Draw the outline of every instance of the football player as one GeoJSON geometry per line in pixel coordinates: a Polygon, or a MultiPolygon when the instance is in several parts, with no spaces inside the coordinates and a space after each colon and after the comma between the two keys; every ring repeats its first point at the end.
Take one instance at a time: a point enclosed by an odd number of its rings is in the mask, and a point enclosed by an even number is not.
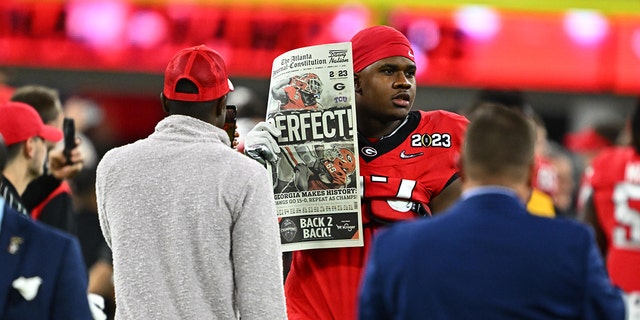
{"type": "Polygon", "coordinates": [[[322,83],[319,77],[313,73],[305,73],[305,74],[293,76],[286,85],[279,87],[275,87],[272,92],[273,98],[280,102],[280,106],[279,110],[298,110],[302,109],[307,110],[315,110],[321,108],[319,101],[322,90],[322,83]]]}
{"type": "Polygon", "coordinates": [[[612,282],[627,292],[640,291],[640,276],[638,272],[640,264],[640,99],[630,119],[631,139],[631,145],[606,148],[595,157],[590,165],[585,171],[585,180],[589,183],[587,200],[579,217],[593,226],[603,255],[606,259],[607,267],[612,282]]]}
{"type": "MultiPolygon", "coordinates": [[[[414,54],[408,39],[396,29],[386,26],[374,26],[362,30],[352,38],[359,155],[360,180],[363,184],[362,207],[364,247],[320,249],[295,251],[285,285],[288,314],[290,319],[355,319],[358,288],[373,234],[378,230],[395,222],[438,213],[458,199],[461,191],[458,175],[458,159],[468,120],[462,116],[448,111],[412,111],[416,90],[416,67],[414,54]]],[[[272,136],[280,134],[271,126],[262,122],[247,134],[245,152],[260,161],[273,161],[280,151],[272,136]]]]}
{"type": "Polygon", "coordinates": [[[295,168],[296,174],[296,185],[300,191],[344,188],[351,184],[352,180],[351,176],[355,172],[356,166],[356,158],[352,151],[346,148],[331,148],[328,150],[324,151],[324,157],[318,158],[309,165],[304,164],[300,164],[295,168]]]}

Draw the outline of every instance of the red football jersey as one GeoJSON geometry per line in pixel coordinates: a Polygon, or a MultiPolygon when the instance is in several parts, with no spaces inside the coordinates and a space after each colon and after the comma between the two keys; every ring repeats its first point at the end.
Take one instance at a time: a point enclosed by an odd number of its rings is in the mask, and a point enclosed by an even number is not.
{"type": "Polygon", "coordinates": [[[359,164],[363,194],[362,203],[364,247],[305,250],[293,252],[293,260],[285,285],[289,319],[355,319],[358,288],[373,234],[387,223],[409,219],[429,213],[428,205],[431,199],[437,195],[452,181],[457,177],[460,153],[468,120],[463,116],[445,111],[413,111],[395,132],[375,142],[359,137],[359,164]]]}
{"type": "Polygon", "coordinates": [[[606,236],[607,244],[607,269],[613,282],[627,292],[640,290],[640,156],[630,147],[618,147],[603,150],[592,162],[592,174],[590,179],[593,195],[593,200],[599,223],[606,236]]]}

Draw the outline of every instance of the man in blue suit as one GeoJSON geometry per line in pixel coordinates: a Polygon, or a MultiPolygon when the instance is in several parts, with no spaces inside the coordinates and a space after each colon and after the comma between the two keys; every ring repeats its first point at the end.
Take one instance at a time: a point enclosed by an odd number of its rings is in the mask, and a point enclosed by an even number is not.
{"type": "Polygon", "coordinates": [[[479,110],[473,117],[467,130],[462,159],[463,194],[459,202],[437,217],[398,224],[379,233],[374,239],[360,294],[359,317],[363,319],[616,319],[624,320],[625,308],[621,291],[612,286],[605,269],[591,230],[575,221],[538,217],[527,213],[525,205],[531,191],[530,180],[533,172],[535,131],[531,123],[520,114],[501,106],[491,105],[479,110]]]}
{"type": "MultiPolygon", "coordinates": [[[[91,311],[87,294],[87,275],[82,258],[78,241],[73,237],[37,222],[20,213],[6,204],[4,198],[0,197],[0,319],[6,320],[21,319],[38,320],[42,319],[87,320],[94,319],[91,311]]],[[[0,134],[0,172],[4,166],[6,159],[6,150],[0,134]]]]}
{"type": "Polygon", "coordinates": [[[89,306],[87,295],[87,276],[77,240],[54,229],[33,221],[6,205],[4,199],[0,197],[0,281],[0,319],[80,319],[84,320],[93,319],[89,306]]]}

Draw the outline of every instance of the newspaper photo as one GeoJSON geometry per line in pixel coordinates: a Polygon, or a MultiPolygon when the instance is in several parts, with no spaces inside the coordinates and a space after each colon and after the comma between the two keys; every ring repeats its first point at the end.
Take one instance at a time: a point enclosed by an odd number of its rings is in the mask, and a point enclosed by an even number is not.
{"type": "Polygon", "coordinates": [[[362,246],[362,224],[360,212],[360,193],[356,120],[354,101],[354,85],[351,42],[344,42],[300,48],[284,53],[274,60],[271,77],[267,114],[267,120],[280,130],[278,142],[281,152],[276,164],[269,168],[273,174],[273,183],[283,251],[325,248],[362,246]]]}

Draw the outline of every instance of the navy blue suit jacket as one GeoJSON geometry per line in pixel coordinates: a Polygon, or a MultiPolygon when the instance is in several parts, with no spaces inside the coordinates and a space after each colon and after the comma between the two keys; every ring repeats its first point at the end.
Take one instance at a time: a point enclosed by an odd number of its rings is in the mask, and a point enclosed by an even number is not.
{"type": "Polygon", "coordinates": [[[76,319],[88,320],[92,319],[87,296],[87,273],[82,258],[79,243],[75,238],[40,223],[36,222],[5,205],[0,234],[0,319],[6,320],[13,319],[63,319],[67,320],[76,319]],[[13,281],[21,277],[27,278],[40,277],[42,282],[34,299],[29,301],[17,290],[12,286],[13,281]]]}
{"type": "Polygon", "coordinates": [[[375,237],[361,288],[359,311],[360,319],[566,319],[624,319],[625,313],[621,291],[611,285],[591,230],[578,222],[565,219],[551,219],[531,215],[516,197],[505,193],[491,192],[472,196],[460,201],[445,212],[433,218],[401,223],[381,232],[375,237]]]}

